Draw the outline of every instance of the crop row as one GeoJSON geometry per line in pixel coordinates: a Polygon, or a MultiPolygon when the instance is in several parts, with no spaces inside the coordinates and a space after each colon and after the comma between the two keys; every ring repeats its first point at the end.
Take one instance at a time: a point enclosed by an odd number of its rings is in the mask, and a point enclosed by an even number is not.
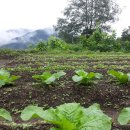
{"type": "MultiPolygon", "coordinates": [[[[100,79],[103,78],[103,75],[99,73],[90,72],[88,73],[83,70],[77,70],[76,72],[75,70],[75,74],[72,78],[73,81],[79,84],[88,85],[90,85],[96,81],[96,79],[100,79]]],[[[66,73],[62,71],[59,72],[51,74],[50,72],[45,72],[40,75],[34,75],[31,77],[37,80],[37,81],[43,83],[41,84],[49,85],[54,83],[58,80],[63,76],[67,74],[66,73]]],[[[0,71],[0,87],[1,87],[7,84],[13,84],[15,80],[19,79],[21,77],[19,76],[9,75],[11,74],[7,71],[2,69],[0,71]]],[[[130,73],[125,74],[125,73],[118,71],[113,70],[109,70],[108,73],[110,75],[116,79],[120,84],[124,84],[130,81],[130,73]]]]}
{"type": "MultiPolygon", "coordinates": [[[[93,84],[96,79],[100,79],[103,78],[103,75],[99,73],[96,73],[92,72],[88,73],[83,70],[77,70],[76,72],[75,70],[75,74],[72,78],[73,81],[79,84],[88,85],[93,84]]],[[[67,74],[66,73],[62,71],[59,72],[51,74],[50,72],[45,72],[40,75],[34,75],[31,77],[37,80],[37,81],[42,83],[46,85],[52,84],[58,80],[63,76],[67,74]]],[[[2,69],[0,71],[0,87],[1,87],[7,84],[13,84],[15,80],[19,79],[21,77],[19,76],[9,75],[11,74],[7,71],[2,69]]],[[[113,70],[109,70],[107,73],[116,79],[120,84],[124,84],[130,81],[130,73],[125,74],[125,73],[118,71],[113,70]]]]}
{"type": "MultiPolygon", "coordinates": [[[[54,127],[49,130],[53,130],[95,130],[111,130],[112,124],[112,120],[110,117],[103,113],[104,112],[100,109],[100,105],[96,103],[87,108],[82,107],[79,103],[65,103],[65,104],[58,106],[55,108],[50,108],[44,111],[42,107],[40,107],[32,105],[27,106],[21,113],[21,116],[20,116],[23,121],[28,121],[32,119],[38,119],[43,120],[43,121],[48,123],[53,124],[54,127]]],[[[126,108],[124,108],[119,114],[118,119],[117,119],[120,124],[120,125],[124,125],[130,122],[130,108],[128,107],[126,108]]],[[[11,124],[15,124],[11,116],[10,112],[2,108],[0,110],[0,119],[3,119],[13,123],[11,124]]]]}

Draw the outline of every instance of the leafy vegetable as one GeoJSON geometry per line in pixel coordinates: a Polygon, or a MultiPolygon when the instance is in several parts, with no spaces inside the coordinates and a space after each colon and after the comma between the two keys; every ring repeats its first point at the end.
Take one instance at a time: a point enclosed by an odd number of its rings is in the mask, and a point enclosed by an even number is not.
{"type": "Polygon", "coordinates": [[[40,116],[43,112],[43,108],[36,106],[31,105],[27,107],[22,111],[21,116],[21,118],[25,121],[29,120],[33,118],[39,118],[40,116]]]}
{"type": "Polygon", "coordinates": [[[73,81],[79,83],[79,84],[83,84],[87,85],[93,83],[93,80],[96,79],[100,79],[104,76],[102,74],[98,73],[96,73],[92,72],[88,73],[83,70],[78,70],[74,72],[78,75],[75,75],[72,77],[73,81]]]}
{"type": "Polygon", "coordinates": [[[118,121],[121,125],[125,125],[130,122],[130,107],[126,107],[128,108],[124,108],[119,115],[118,120],[118,121]]]}
{"type": "Polygon", "coordinates": [[[40,75],[36,75],[32,76],[33,78],[38,80],[42,82],[43,83],[48,85],[53,83],[58,79],[66,74],[65,72],[61,71],[53,74],[52,74],[49,72],[44,72],[44,73],[40,75]]]}
{"type": "MultiPolygon", "coordinates": [[[[69,104],[64,104],[59,106],[54,109],[55,108],[51,108],[42,112],[41,109],[39,113],[37,113],[38,116],[49,123],[51,123],[56,126],[52,128],[50,129],[52,130],[93,130],[110,130],[111,128],[111,118],[110,118],[101,111],[99,106],[98,104],[94,104],[88,108],[86,110],[85,108],[80,106],[80,104],[76,103],[67,103],[69,104]]],[[[23,118],[22,114],[21,117],[23,120],[30,119],[30,117],[32,118],[34,117],[29,115],[29,118],[23,118]]],[[[36,113],[36,110],[33,109],[31,109],[32,114],[34,110],[34,113],[36,113]]],[[[28,109],[28,110],[25,108],[27,110],[26,113],[31,110],[28,109]]]]}
{"type": "Polygon", "coordinates": [[[130,81],[130,73],[125,74],[125,73],[118,71],[113,70],[109,70],[108,73],[110,75],[117,79],[120,84],[124,84],[130,81]]]}
{"type": "Polygon", "coordinates": [[[1,87],[7,84],[12,84],[15,82],[12,82],[20,78],[20,76],[9,75],[11,74],[7,71],[2,69],[0,69],[0,87],[1,87]]]}
{"type": "Polygon", "coordinates": [[[4,119],[10,121],[12,121],[12,118],[9,112],[6,110],[2,108],[0,110],[0,119],[4,119]]]}

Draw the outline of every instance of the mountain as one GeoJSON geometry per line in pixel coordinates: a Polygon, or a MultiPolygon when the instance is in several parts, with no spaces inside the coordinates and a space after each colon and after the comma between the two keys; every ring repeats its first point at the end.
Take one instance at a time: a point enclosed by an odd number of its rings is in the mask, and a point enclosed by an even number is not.
{"type": "MultiPolygon", "coordinates": [[[[47,40],[51,35],[55,34],[55,33],[54,29],[50,28],[46,28],[44,29],[40,29],[32,31],[27,31],[26,29],[26,33],[24,35],[15,37],[13,38],[4,45],[3,44],[0,48],[5,48],[20,49],[24,49],[28,47],[30,43],[31,44],[36,44],[38,41],[43,40],[47,40]]],[[[14,30],[12,31],[17,33],[20,31],[17,32],[17,30],[14,30]]]]}
{"type": "Polygon", "coordinates": [[[16,37],[19,37],[25,35],[27,33],[31,32],[31,30],[25,29],[13,29],[9,30],[0,30],[0,47],[2,45],[9,44],[11,40],[12,39],[16,37]]]}

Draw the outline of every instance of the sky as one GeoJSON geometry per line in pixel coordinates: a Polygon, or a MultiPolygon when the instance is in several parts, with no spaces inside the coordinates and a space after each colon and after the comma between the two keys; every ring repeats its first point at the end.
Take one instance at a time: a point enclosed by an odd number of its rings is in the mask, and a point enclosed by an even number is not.
{"type": "MultiPolygon", "coordinates": [[[[51,27],[56,24],[57,20],[58,17],[62,17],[62,13],[64,9],[67,5],[67,0],[0,0],[0,30],[4,30],[21,28],[36,29],[42,28],[51,27]]],[[[117,0],[117,1],[122,9],[122,13],[119,16],[119,21],[112,25],[113,29],[117,30],[117,34],[120,34],[122,30],[130,25],[130,14],[129,16],[130,10],[130,0],[117,0]]]]}

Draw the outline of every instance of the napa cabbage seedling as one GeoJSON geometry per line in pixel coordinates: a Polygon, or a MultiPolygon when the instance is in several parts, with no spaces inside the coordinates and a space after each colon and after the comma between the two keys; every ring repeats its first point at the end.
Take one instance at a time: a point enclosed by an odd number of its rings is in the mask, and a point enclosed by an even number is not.
{"type": "Polygon", "coordinates": [[[0,119],[4,119],[8,121],[12,121],[12,118],[9,112],[6,110],[2,108],[0,108],[0,119]]]}
{"type": "Polygon", "coordinates": [[[61,77],[65,75],[66,73],[62,71],[52,74],[49,72],[44,72],[44,73],[40,75],[36,75],[32,76],[33,78],[43,83],[44,84],[48,84],[46,85],[52,84],[61,77]]]}
{"type": "Polygon", "coordinates": [[[128,108],[124,108],[120,113],[118,118],[118,122],[122,125],[127,125],[125,124],[130,123],[130,107],[126,107],[128,108]]]}
{"type": "Polygon", "coordinates": [[[13,84],[15,80],[19,79],[20,77],[21,76],[9,75],[11,74],[7,71],[2,69],[0,69],[0,87],[1,87],[7,84],[13,84]]]}
{"type": "Polygon", "coordinates": [[[121,84],[125,84],[130,81],[130,73],[125,74],[125,73],[118,71],[113,70],[109,70],[108,73],[108,74],[112,76],[121,84]]]}
{"type": "Polygon", "coordinates": [[[78,83],[81,84],[88,85],[94,82],[95,79],[100,79],[104,76],[102,74],[98,73],[96,73],[92,72],[88,73],[83,70],[78,70],[74,72],[77,74],[72,77],[73,81],[78,83]]]}
{"type": "Polygon", "coordinates": [[[52,124],[56,127],[54,127],[49,130],[93,130],[111,130],[111,118],[104,114],[101,110],[99,105],[98,104],[94,104],[88,108],[87,109],[79,105],[81,104],[77,103],[68,103],[59,106],[54,109],[55,108],[51,108],[47,110],[42,110],[41,108],[34,106],[29,107],[25,108],[21,114],[21,116],[22,120],[26,121],[34,118],[38,118],[42,119],[47,122],[52,124]]]}

